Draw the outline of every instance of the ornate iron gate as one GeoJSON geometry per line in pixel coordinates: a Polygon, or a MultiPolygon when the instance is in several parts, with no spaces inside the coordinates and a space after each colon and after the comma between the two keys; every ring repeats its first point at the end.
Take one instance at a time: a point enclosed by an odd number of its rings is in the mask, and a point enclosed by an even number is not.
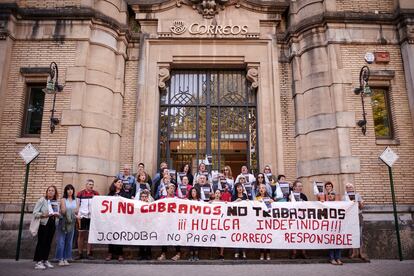
{"type": "Polygon", "coordinates": [[[187,163],[197,166],[196,160],[205,159],[206,156],[212,156],[212,164],[211,169],[218,170],[229,162],[243,162],[255,171],[258,167],[256,94],[248,85],[245,71],[213,70],[177,70],[172,72],[171,78],[166,89],[161,92],[160,102],[159,135],[159,152],[158,157],[159,161],[166,160],[170,166],[178,170],[182,164],[187,163]],[[231,156],[245,160],[230,161],[231,156]]]}

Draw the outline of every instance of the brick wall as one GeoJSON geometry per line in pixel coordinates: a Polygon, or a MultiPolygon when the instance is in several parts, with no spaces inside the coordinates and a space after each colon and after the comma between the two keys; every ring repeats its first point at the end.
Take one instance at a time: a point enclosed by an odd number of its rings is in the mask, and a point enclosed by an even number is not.
{"type": "MultiPolygon", "coordinates": [[[[290,64],[286,63],[280,63],[279,71],[280,85],[281,102],[282,116],[283,146],[284,152],[284,162],[285,172],[276,172],[279,173],[284,173],[289,181],[293,181],[297,178],[296,171],[296,152],[295,129],[295,119],[294,102],[292,96],[292,82],[291,75],[290,64]]],[[[273,173],[276,173],[275,169],[273,173]]]]}
{"type": "Polygon", "coordinates": [[[376,1],[370,0],[336,0],[336,3],[337,11],[343,11],[364,12],[368,12],[373,13],[378,10],[378,13],[392,13],[394,9],[394,0],[380,0],[376,1]]]}
{"type": "MultiPolygon", "coordinates": [[[[19,71],[21,67],[48,67],[51,61],[55,61],[58,65],[59,71],[59,82],[64,84],[66,67],[73,66],[76,44],[72,42],[56,43],[48,41],[16,41],[12,53],[10,71],[8,81],[8,89],[5,99],[5,106],[1,124],[0,137],[0,185],[0,203],[20,203],[23,187],[25,167],[23,161],[17,153],[25,146],[26,142],[19,143],[18,139],[21,133],[25,100],[25,79],[19,71]]],[[[47,186],[54,184],[58,186],[58,191],[62,192],[62,174],[55,171],[57,154],[65,154],[67,130],[61,126],[57,126],[53,134],[50,133],[49,126],[50,111],[52,107],[53,96],[46,94],[43,116],[40,143],[33,144],[40,152],[39,157],[31,164],[30,171],[27,202],[35,202],[45,191],[47,186]]],[[[62,110],[70,105],[71,86],[64,86],[63,92],[58,94],[55,107],[57,118],[61,119],[62,110]]]]}
{"type": "MultiPolygon", "coordinates": [[[[137,95],[138,67],[138,59],[134,59],[126,62],[125,75],[125,89],[123,109],[122,118],[122,134],[121,138],[120,161],[120,165],[121,167],[125,164],[133,165],[133,171],[135,172],[137,164],[133,164],[134,143],[135,131],[136,112],[137,106],[136,107],[137,95]]],[[[141,134],[145,136],[145,133],[141,134]]]]}
{"type": "MultiPolygon", "coordinates": [[[[393,168],[393,172],[396,196],[398,204],[414,204],[414,190],[411,183],[414,178],[414,138],[406,88],[400,50],[398,45],[388,45],[384,46],[378,45],[343,45],[341,49],[344,68],[351,70],[353,85],[347,88],[347,103],[350,111],[355,111],[356,120],[362,119],[362,107],[360,97],[353,94],[353,88],[359,86],[359,71],[362,66],[367,65],[364,60],[365,53],[369,51],[384,50],[390,52],[391,62],[387,65],[374,64],[368,65],[371,70],[395,70],[395,77],[391,80],[390,93],[390,97],[391,111],[395,136],[394,141],[399,144],[389,146],[400,156],[393,168]]],[[[375,136],[372,112],[371,99],[366,96],[365,103],[367,115],[367,135],[363,136],[359,127],[355,127],[351,132],[352,155],[360,158],[361,164],[361,173],[355,176],[355,183],[357,188],[361,193],[366,201],[371,204],[387,204],[391,203],[390,187],[387,167],[377,158],[388,145],[382,144],[377,144],[375,136]]]]}
{"type": "Polygon", "coordinates": [[[43,9],[48,8],[52,8],[71,7],[80,7],[81,3],[81,0],[41,0],[43,1],[35,0],[18,0],[17,2],[20,7],[23,8],[43,8],[43,9]]]}

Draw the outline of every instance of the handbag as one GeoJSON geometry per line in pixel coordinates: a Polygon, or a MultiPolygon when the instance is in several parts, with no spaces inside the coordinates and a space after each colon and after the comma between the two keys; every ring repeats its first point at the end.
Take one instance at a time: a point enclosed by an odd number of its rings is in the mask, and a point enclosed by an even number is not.
{"type": "Polygon", "coordinates": [[[34,215],[31,221],[29,229],[31,234],[32,234],[33,237],[36,237],[38,233],[40,222],[40,218],[35,218],[34,215]]]}

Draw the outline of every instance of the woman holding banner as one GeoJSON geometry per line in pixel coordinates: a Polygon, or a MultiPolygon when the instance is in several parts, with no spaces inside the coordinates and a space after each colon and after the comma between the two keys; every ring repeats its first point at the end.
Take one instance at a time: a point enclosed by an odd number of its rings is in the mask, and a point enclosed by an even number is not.
{"type": "Polygon", "coordinates": [[[358,202],[359,217],[360,231],[360,248],[356,248],[352,249],[352,253],[350,256],[351,259],[356,258],[360,258],[363,260],[368,260],[368,257],[364,254],[362,252],[363,244],[362,233],[363,221],[362,210],[364,207],[364,202],[360,194],[355,192],[354,184],[350,183],[346,183],[345,188],[345,195],[343,199],[343,200],[348,201],[358,202]]]}
{"type": "MultiPolygon", "coordinates": [[[[257,194],[254,200],[265,203],[268,208],[271,207],[271,202],[272,204],[273,200],[269,194],[268,192],[268,188],[265,183],[261,183],[260,185],[259,183],[257,194]]],[[[264,260],[265,256],[264,256],[266,253],[266,260],[271,260],[270,253],[270,249],[261,249],[260,252],[260,260],[264,260]]],[[[262,180],[258,180],[261,174],[263,179],[264,178],[264,174],[260,173],[259,174],[257,180],[260,181],[262,180]]]]}
{"type": "MultiPolygon", "coordinates": [[[[169,183],[166,188],[166,195],[161,197],[161,199],[168,198],[176,198],[175,194],[176,190],[176,186],[173,183],[169,183]]],[[[177,262],[181,257],[181,248],[180,246],[177,246],[175,247],[176,253],[177,254],[170,259],[177,262]]],[[[156,259],[160,261],[165,260],[166,260],[167,246],[162,246],[162,251],[161,255],[156,259]]]]}
{"type": "MultiPolygon", "coordinates": [[[[334,190],[333,187],[333,183],[329,181],[324,184],[325,190],[325,201],[338,201],[338,196],[334,190]]],[[[331,264],[336,265],[343,265],[342,261],[340,260],[341,258],[341,249],[329,249],[329,259],[331,264]]]]}
{"type": "MultiPolygon", "coordinates": [[[[123,183],[122,179],[115,178],[110,187],[109,190],[108,196],[120,196],[128,198],[129,194],[126,194],[123,189],[123,183]]],[[[109,244],[108,247],[108,254],[105,260],[110,261],[114,255],[118,256],[118,261],[121,261],[120,262],[124,260],[123,255],[123,246],[121,245],[117,245],[109,244]]]]}
{"type": "MultiPolygon", "coordinates": [[[[211,200],[212,205],[213,204],[215,203],[219,203],[223,202],[222,197],[222,191],[218,189],[214,192],[214,199],[211,200]]],[[[218,248],[216,249],[220,252],[219,253],[218,259],[220,260],[224,260],[224,247],[220,247],[222,248],[218,248]]]]}
{"type": "MultiPolygon", "coordinates": [[[[151,247],[149,246],[139,246],[139,252],[140,256],[139,260],[151,260],[151,247]]],[[[135,198],[139,198],[139,200],[145,203],[149,203],[151,198],[150,191],[146,189],[143,189],[138,197],[135,198]]]]}
{"type": "MultiPolygon", "coordinates": [[[[202,201],[200,197],[200,193],[199,192],[195,187],[191,187],[188,192],[188,200],[198,201],[202,201]]],[[[190,252],[190,256],[189,260],[192,261],[197,261],[199,260],[199,256],[198,252],[199,248],[197,247],[191,247],[189,248],[190,252]]]]}
{"type": "MultiPolygon", "coordinates": [[[[235,193],[233,197],[233,202],[238,202],[244,200],[248,200],[248,198],[242,183],[238,182],[236,182],[235,187],[235,193]]],[[[242,251],[242,255],[241,255],[243,259],[246,259],[246,251],[239,248],[236,248],[236,252],[235,253],[234,258],[237,259],[240,257],[240,251],[242,251]]],[[[244,175],[240,178],[244,179],[244,175]]]]}
{"type": "MultiPolygon", "coordinates": [[[[303,189],[303,184],[298,180],[297,180],[293,182],[293,194],[290,195],[289,200],[290,201],[308,201],[307,197],[306,195],[302,193],[303,189]]],[[[292,253],[290,257],[292,259],[296,259],[297,257],[297,250],[292,250],[292,253]]],[[[308,255],[307,255],[305,250],[301,250],[301,254],[304,259],[309,259],[308,255]]]]}

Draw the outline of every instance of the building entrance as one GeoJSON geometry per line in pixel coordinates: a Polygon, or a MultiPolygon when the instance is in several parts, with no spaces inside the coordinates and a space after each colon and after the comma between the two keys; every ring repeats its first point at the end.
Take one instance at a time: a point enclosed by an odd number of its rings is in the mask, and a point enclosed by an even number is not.
{"type": "Polygon", "coordinates": [[[220,70],[177,70],[172,73],[167,89],[161,92],[160,103],[159,161],[166,160],[173,169],[180,170],[185,163],[191,164],[194,173],[198,164],[204,160],[210,160],[209,170],[221,170],[225,165],[229,165],[234,173],[240,172],[240,167],[247,164],[253,171],[258,168],[256,97],[255,92],[251,90],[246,79],[246,72],[241,70],[234,71],[220,70]]]}

